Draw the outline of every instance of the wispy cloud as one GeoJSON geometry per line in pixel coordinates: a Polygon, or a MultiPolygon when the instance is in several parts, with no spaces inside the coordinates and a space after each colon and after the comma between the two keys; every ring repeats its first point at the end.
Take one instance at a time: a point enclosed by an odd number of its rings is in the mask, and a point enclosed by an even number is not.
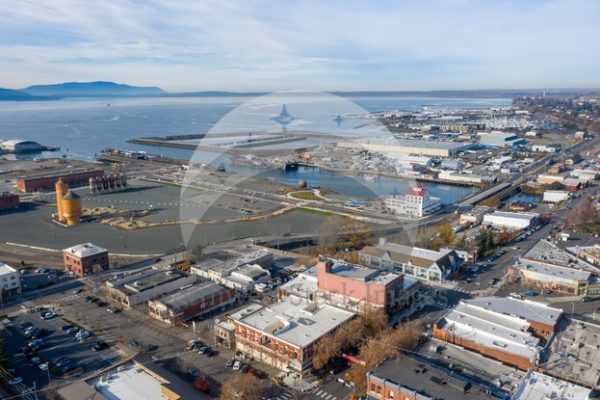
{"type": "Polygon", "coordinates": [[[263,0],[237,1],[107,0],[99,2],[68,0],[41,2],[30,0],[0,0],[0,86],[18,88],[35,83],[104,79],[143,85],[158,85],[168,90],[268,90],[287,89],[346,90],[362,89],[397,90],[457,88],[589,86],[600,86],[599,24],[600,3],[593,1],[520,1],[486,2],[466,0],[410,2],[263,0]]]}

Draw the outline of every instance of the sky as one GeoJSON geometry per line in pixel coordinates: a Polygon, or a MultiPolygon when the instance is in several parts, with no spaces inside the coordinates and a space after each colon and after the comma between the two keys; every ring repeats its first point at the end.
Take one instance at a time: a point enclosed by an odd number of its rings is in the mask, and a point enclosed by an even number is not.
{"type": "Polygon", "coordinates": [[[143,86],[158,86],[170,92],[215,90],[246,91],[301,90],[430,90],[600,87],[600,0],[532,0],[496,1],[474,0],[417,1],[291,0],[198,1],[190,0],[0,0],[0,87],[18,89],[34,84],[104,80],[143,86]]]}

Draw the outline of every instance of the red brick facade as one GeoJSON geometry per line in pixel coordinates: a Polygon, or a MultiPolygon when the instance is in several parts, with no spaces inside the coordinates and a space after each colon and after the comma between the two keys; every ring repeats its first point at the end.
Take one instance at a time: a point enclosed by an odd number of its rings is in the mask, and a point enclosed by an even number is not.
{"type": "Polygon", "coordinates": [[[0,211],[3,210],[15,208],[19,206],[20,204],[20,200],[19,195],[15,194],[7,193],[0,193],[0,211]]]}
{"type": "Polygon", "coordinates": [[[90,256],[81,258],[81,259],[74,254],[63,250],[63,259],[65,268],[71,271],[78,276],[82,276],[95,273],[99,269],[104,270],[109,268],[109,257],[107,251],[90,256]]]}
{"type": "Polygon", "coordinates": [[[45,175],[35,175],[18,178],[17,183],[18,191],[22,193],[53,190],[58,179],[60,178],[71,187],[83,186],[88,185],[90,177],[101,177],[104,175],[104,171],[96,169],[89,169],[91,170],[68,171],[44,174],[45,175]]]}

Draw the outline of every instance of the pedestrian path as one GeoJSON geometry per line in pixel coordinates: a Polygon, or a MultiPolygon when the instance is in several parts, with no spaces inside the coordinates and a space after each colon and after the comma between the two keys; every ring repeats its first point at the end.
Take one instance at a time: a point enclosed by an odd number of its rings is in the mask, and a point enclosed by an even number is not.
{"type": "Polygon", "coordinates": [[[266,397],[262,396],[261,399],[264,400],[289,400],[293,398],[293,394],[292,394],[288,392],[283,392],[283,393],[275,395],[276,396],[266,397]]]}
{"type": "Polygon", "coordinates": [[[338,400],[338,398],[332,394],[331,394],[324,390],[320,389],[318,389],[312,393],[312,397],[309,398],[314,399],[333,400],[338,400]]]}

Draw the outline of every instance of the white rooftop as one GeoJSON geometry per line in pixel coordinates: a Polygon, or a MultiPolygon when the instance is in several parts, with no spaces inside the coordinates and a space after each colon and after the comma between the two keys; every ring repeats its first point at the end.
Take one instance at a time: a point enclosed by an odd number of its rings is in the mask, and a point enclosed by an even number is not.
{"type": "Polygon", "coordinates": [[[265,334],[301,348],[306,347],[346,321],[354,317],[355,313],[328,305],[322,304],[318,305],[305,299],[291,295],[284,300],[265,307],[256,304],[235,313],[231,317],[241,323],[265,334]]]}
{"type": "Polygon", "coordinates": [[[563,281],[581,281],[588,280],[592,276],[590,272],[574,268],[560,266],[548,263],[546,263],[520,258],[515,266],[523,271],[527,271],[532,272],[546,276],[554,280],[563,281]]]}
{"type": "Polygon", "coordinates": [[[144,371],[131,365],[120,371],[117,370],[103,375],[105,379],[100,378],[92,382],[91,385],[109,400],[162,400],[160,382],[144,371]]]}
{"type": "Polygon", "coordinates": [[[521,385],[517,390],[512,398],[514,400],[545,400],[549,399],[556,400],[585,400],[590,398],[591,390],[581,386],[577,385],[533,371],[529,371],[525,377],[521,385]]]}
{"type": "Polygon", "coordinates": [[[407,255],[412,257],[425,259],[433,261],[436,261],[443,257],[452,251],[452,249],[441,249],[438,251],[432,250],[416,247],[412,247],[386,241],[381,239],[375,247],[387,251],[407,255]]]}
{"type": "Polygon", "coordinates": [[[0,275],[3,275],[11,273],[16,272],[16,269],[2,262],[0,262],[0,275]]]}
{"type": "Polygon", "coordinates": [[[101,253],[106,252],[106,249],[91,243],[84,243],[67,248],[62,251],[68,252],[74,255],[79,258],[91,256],[101,253]]]}
{"type": "Polygon", "coordinates": [[[557,323],[563,311],[563,309],[553,308],[541,303],[529,300],[523,300],[510,297],[480,297],[461,301],[473,307],[479,307],[495,313],[503,314],[522,319],[527,320],[535,321],[549,325],[553,325],[557,323]]]}
{"type": "Polygon", "coordinates": [[[444,329],[456,336],[485,347],[511,354],[517,354],[532,360],[536,359],[541,349],[539,345],[540,340],[528,332],[529,323],[524,320],[506,315],[486,311],[486,310],[461,303],[444,316],[445,324],[444,329]]]}
{"type": "Polygon", "coordinates": [[[520,212],[495,211],[491,214],[488,214],[484,216],[484,218],[492,216],[495,217],[509,218],[526,220],[528,221],[534,218],[540,217],[538,213],[520,212]]]}

